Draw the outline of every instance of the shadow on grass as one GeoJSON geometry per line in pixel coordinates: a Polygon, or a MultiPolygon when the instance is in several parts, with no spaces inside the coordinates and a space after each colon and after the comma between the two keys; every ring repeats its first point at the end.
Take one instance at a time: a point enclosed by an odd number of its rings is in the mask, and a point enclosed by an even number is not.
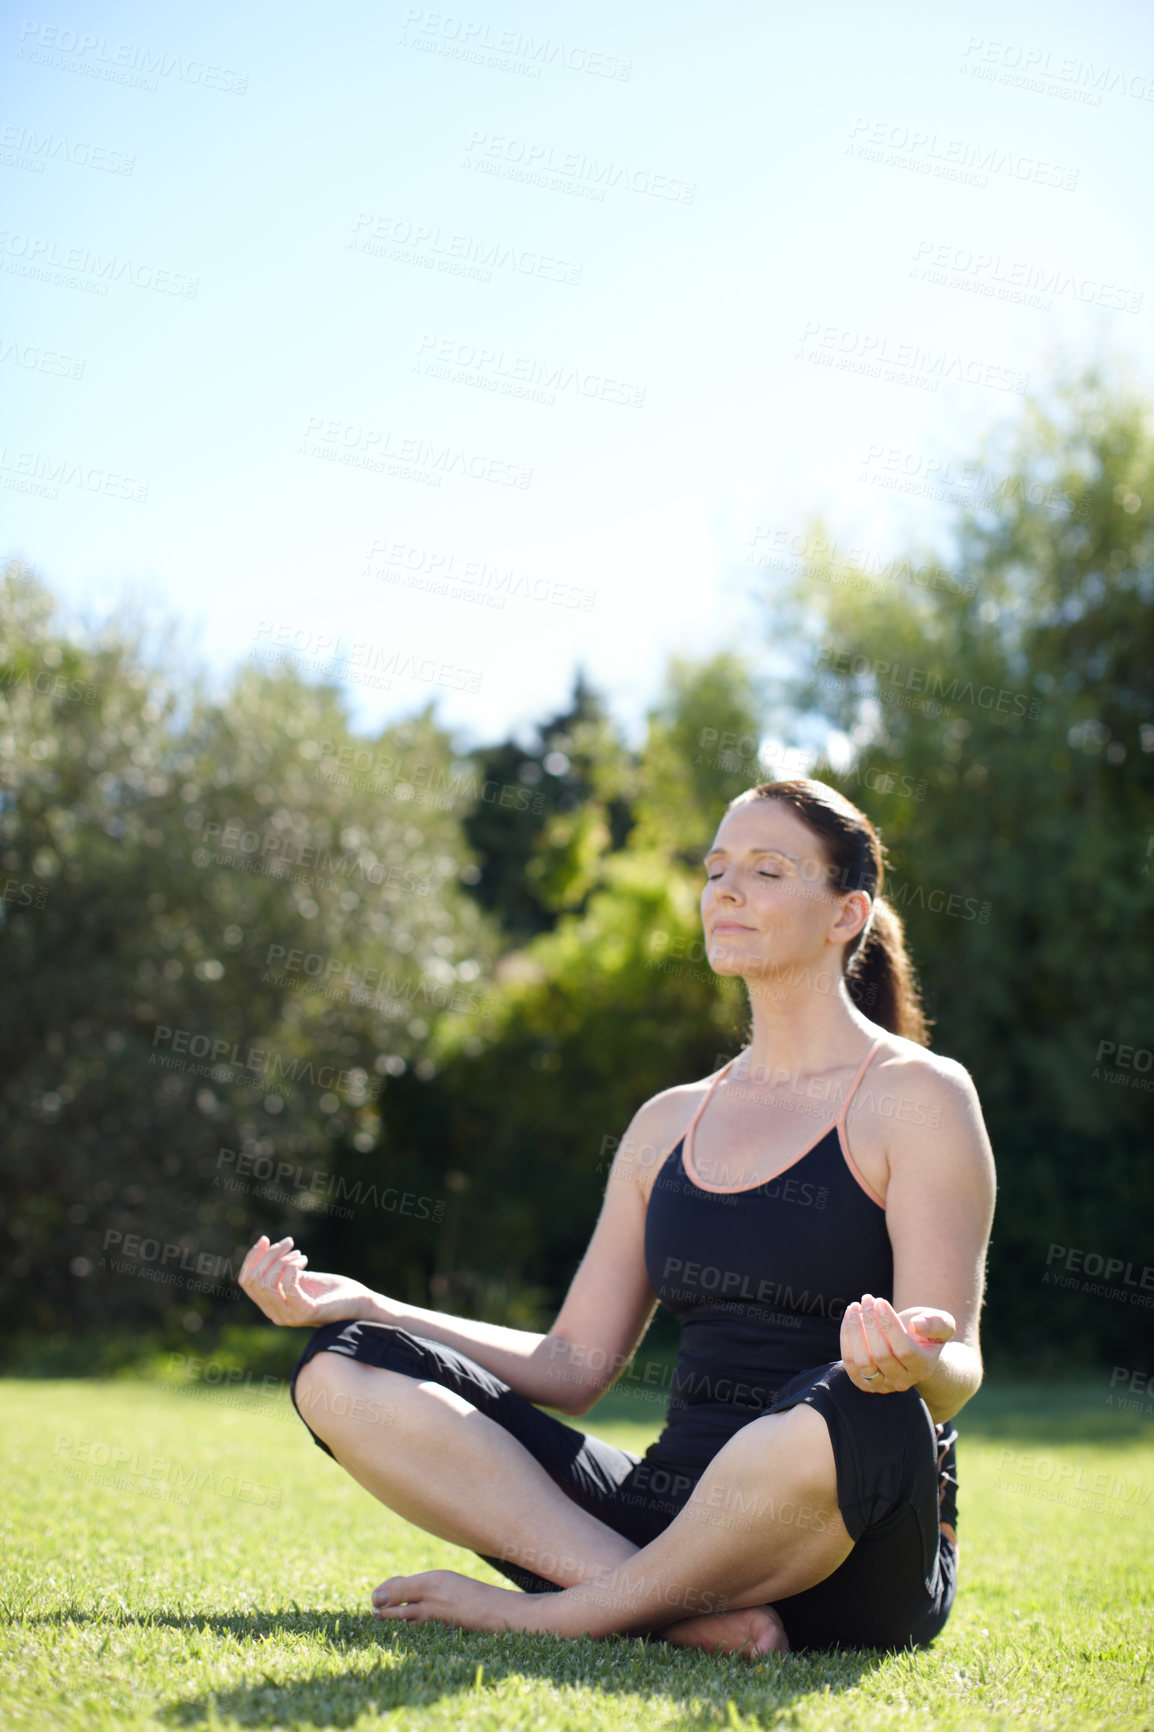
{"type": "Polygon", "coordinates": [[[368,1615],[320,1612],[204,1614],[176,1612],[94,1612],[76,1608],[29,1620],[36,1623],[107,1625],[208,1632],[250,1646],[260,1679],[188,1697],[160,1708],[158,1717],[171,1727],[195,1727],[231,1719],[242,1725],[301,1727],[350,1727],[365,1713],[434,1706],[445,1698],[468,1697],[470,1711],[489,1718],[496,1705],[488,1694],[506,1679],[529,1679],[559,1687],[595,1689],[605,1696],[690,1693],[694,1699],[676,1725],[685,1732],[718,1724],[718,1712],[731,1697],[742,1714],[776,1725],[783,1709],[818,1690],[836,1693],[853,1688],[888,1657],[878,1650],[805,1652],[759,1663],[672,1647],[656,1637],[612,1637],[602,1641],[468,1631],[437,1625],[380,1624],[368,1615]],[[331,1657],[361,1661],[342,1671],[317,1671],[306,1677],[277,1677],[274,1672],[300,1662],[264,1645],[278,1636],[320,1638],[331,1657]]]}

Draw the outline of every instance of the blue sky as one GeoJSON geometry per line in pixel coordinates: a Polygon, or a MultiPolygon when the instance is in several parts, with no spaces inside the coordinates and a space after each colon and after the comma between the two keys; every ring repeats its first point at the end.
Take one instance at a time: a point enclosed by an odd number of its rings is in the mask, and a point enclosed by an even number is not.
{"type": "Polygon", "coordinates": [[[212,0],[194,9],[70,5],[12,14],[0,30],[2,549],[36,566],[78,614],[97,615],[128,590],[180,622],[180,652],[223,674],[254,650],[347,669],[352,711],[365,728],[427,702],[468,741],[493,738],[563,705],[579,660],[630,728],[655,698],[668,657],[737,644],[764,658],[772,639],[773,563],[819,508],[844,542],[881,561],[914,535],[941,536],[979,441],[1071,357],[1109,353],[1151,380],[1154,277],[1148,198],[1154,125],[1154,16],[1136,4],[982,4],[966,11],[754,4],[474,4],[455,13],[385,0],[309,8],[234,8],[212,0]]]}

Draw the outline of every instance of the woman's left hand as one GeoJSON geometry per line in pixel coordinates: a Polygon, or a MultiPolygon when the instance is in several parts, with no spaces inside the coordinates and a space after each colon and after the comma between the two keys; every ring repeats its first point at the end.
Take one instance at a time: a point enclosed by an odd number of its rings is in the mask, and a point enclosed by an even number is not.
{"type": "Polygon", "coordinates": [[[886,1299],[867,1294],[847,1307],[842,1320],[840,1336],[841,1357],[853,1383],[868,1394],[901,1392],[927,1379],[935,1368],[943,1348],[956,1332],[955,1319],[947,1311],[918,1306],[897,1313],[886,1299]]]}

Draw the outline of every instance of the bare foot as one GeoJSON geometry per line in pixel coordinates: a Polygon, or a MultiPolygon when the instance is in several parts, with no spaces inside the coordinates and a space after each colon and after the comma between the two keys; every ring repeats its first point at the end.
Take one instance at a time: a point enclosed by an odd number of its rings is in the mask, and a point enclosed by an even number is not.
{"type": "Polygon", "coordinates": [[[692,1617],[665,1627],[658,1632],[660,1638],[675,1645],[701,1648],[707,1651],[740,1654],[752,1662],[773,1651],[785,1656],[790,1651],[788,1639],[780,1617],[772,1605],[763,1605],[692,1617]]]}
{"type": "Polygon", "coordinates": [[[455,1571],[435,1570],[414,1575],[389,1578],[372,1591],[373,1614],[378,1618],[417,1623],[439,1621],[470,1629],[500,1632],[541,1628],[532,1615],[540,1596],[527,1595],[519,1591],[484,1584],[455,1571]]]}
{"type": "MultiPolygon", "coordinates": [[[[528,1594],[483,1583],[455,1571],[438,1570],[386,1579],[372,1593],[373,1614],[380,1619],[419,1623],[437,1621],[470,1629],[497,1632],[516,1630],[565,1636],[589,1634],[599,1637],[613,1633],[613,1620],[566,1607],[564,1594],[528,1594]]],[[[674,1645],[742,1655],[752,1661],[772,1652],[789,1653],[789,1643],[781,1620],[773,1606],[765,1605],[690,1617],[662,1626],[657,1634],[674,1645]]]]}

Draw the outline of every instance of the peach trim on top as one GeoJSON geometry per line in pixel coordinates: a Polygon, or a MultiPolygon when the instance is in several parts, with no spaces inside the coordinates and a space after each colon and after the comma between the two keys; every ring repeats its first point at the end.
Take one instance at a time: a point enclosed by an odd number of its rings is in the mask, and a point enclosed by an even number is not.
{"type": "Polygon", "coordinates": [[[697,1124],[717,1085],[736,1061],[736,1055],[714,1077],[681,1138],[683,1168],[694,1185],[703,1190],[719,1194],[734,1194],[759,1188],[787,1172],[816,1148],[832,1129],[837,1131],[839,1146],[850,1174],[870,1199],[884,1210],[885,1202],[869,1184],[856,1166],[848,1145],[846,1115],[867,1068],[882,1042],[881,1036],[872,1045],[852,1082],[836,1119],[824,1128],[810,1144],[787,1164],[765,1178],[750,1186],[724,1187],[707,1183],[696,1172],[693,1165],[693,1139],[697,1124]]]}

